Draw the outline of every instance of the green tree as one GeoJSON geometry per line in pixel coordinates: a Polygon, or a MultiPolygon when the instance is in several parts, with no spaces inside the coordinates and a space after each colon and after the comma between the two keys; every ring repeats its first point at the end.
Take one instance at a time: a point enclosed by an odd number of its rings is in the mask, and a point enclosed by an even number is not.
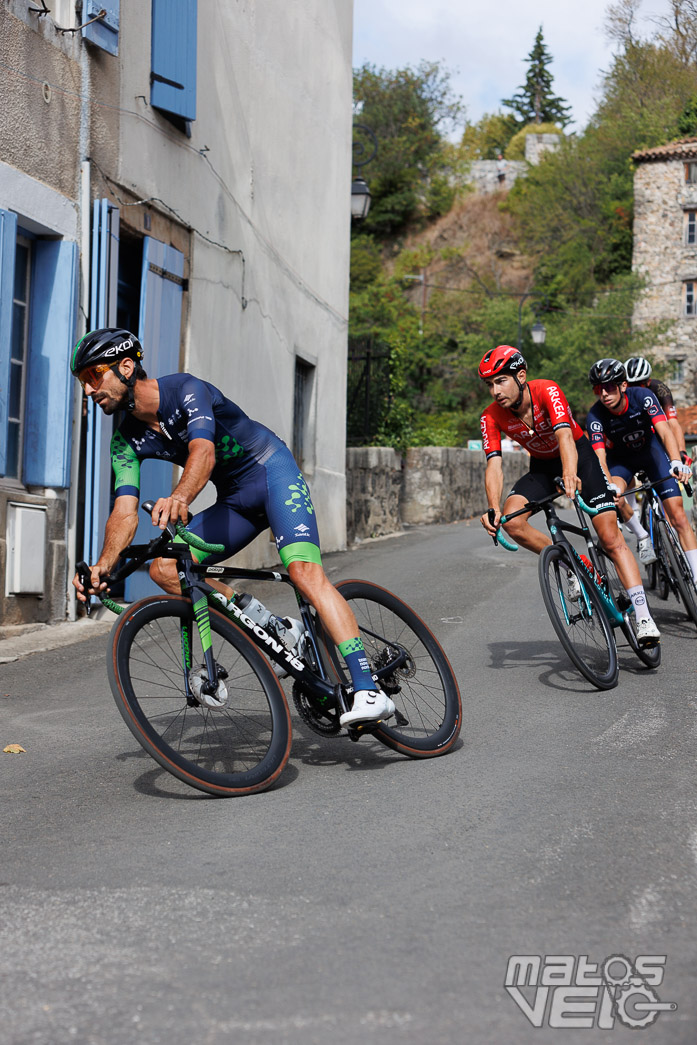
{"type": "Polygon", "coordinates": [[[462,122],[464,110],[460,98],[452,91],[449,72],[437,62],[421,62],[415,69],[410,67],[393,71],[367,64],[354,71],[354,105],[358,113],[355,134],[360,134],[359,124],[370,128],[377,140],[377,152],[360,170],[369,183],[372,197],[371,209],[363,224],[364,231],[380,236],[388,236],[398,231],[424,210],[436,215],[453,200],[444,181],[456,160],[445,136],[462,122]]]}
{"type": "Polygon", "coordinates": [[[469,163],[479,160],[496,160],[499,153],[503,154],[515,130],[515,122],[510,116],[500,113],[486,114],[475,124],[467,123],[464,129],[460,145],[460,154],[463,161],[469,163]]]}
{"type": "Polygon", "coordinates": [[[502,105],[512,110],[516,129],[519,129],[532,122],[557,124],[562,128],[571,121],[571,109],[562,98],[552,93],[553,76],[548,68],[553,59],[544,42],[542,25],[540,26],[532,49],[528,57],[528,70],[525,82],[511,98],[502,101],[502,105]]]}

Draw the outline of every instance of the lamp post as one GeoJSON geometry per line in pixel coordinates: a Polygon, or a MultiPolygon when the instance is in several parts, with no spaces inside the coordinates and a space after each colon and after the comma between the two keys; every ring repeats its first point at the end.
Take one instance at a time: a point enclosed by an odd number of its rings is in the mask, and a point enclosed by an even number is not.
{"type": "MultiPolygon", "coordinates": [[[[522,295],[519,304],[518,321],[517,347],[520,352],[522,344],[522,310],[523,304],[528,297],[540,295],[535,292],[527,292],[522,295]]],[[[532,340],[536,344],[544,344],[546,336],[546,328],[537,318],[531,329],[532,340]]]]}
{"type": "Polygon", "coordinates": [[[353,141],[353,166],[357,171],[352,181],[351,194],[351,212],[352,220],[361,221],[367,216],[371,202],[371,194],[368,184],[359,172],[359,169],[371,161],[377,153],[378,144],[377,139],[373,131],[365,125],[355,123],[354,128],[368,137],[369,145],[359,139],[353,141]]]}

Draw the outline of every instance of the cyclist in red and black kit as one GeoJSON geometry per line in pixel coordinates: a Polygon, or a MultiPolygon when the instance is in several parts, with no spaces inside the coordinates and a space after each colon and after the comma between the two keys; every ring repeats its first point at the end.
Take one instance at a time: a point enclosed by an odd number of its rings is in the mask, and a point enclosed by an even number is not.
{"type": "MultiPolygon", "coordinates": [[[[567,496],[573,497],[580,488],[587,504],[599,512],[593,523],[603,547],[616,566],[620,578],[635,608],[638,640],[645,647],[656,645],[661,635],[650,614],[638,566],[617,524],[613,493],[585,434],[573,417],[564,393],[555,381],[540,379],[527,382],[527,364],[521,353],[511,346],[501,345],[486,353],[479,366],[479,376],[487,385],[495,400],[481,415],[483,446],[487,459],[485,486],[489,507],[494,513],[492,522],[487,511],[480,519],[485,530],[493,537],[500,523],[504,479],[502,466],[501,433],[506,434],[530,453],[530,471],[515,482],[503,505],[503,514],[515,513],[529,501],[538,500],[556,490],[554,478],[561,475],[567,496]]],[[[529,514],[523,514],[503,527],[515,542],[538,554],[551,542],[549,536],[529,524],[529,514]]]]}

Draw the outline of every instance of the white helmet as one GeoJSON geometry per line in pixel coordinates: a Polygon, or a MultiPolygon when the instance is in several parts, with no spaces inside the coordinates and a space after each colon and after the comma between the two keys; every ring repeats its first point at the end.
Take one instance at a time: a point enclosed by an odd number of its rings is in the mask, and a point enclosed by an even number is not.
{"type": "Polygon", "coordinates": [[[643,357],[630,357],[625,364],[628,383],[639,383],[647,380],[651,377],[652,369],[651,364],[643,357]]]}

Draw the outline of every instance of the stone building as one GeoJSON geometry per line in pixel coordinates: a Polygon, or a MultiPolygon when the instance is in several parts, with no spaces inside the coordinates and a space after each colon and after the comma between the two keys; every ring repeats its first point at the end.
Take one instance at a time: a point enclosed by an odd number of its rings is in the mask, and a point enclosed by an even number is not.
{"type": "Polygon", "coordinates": [[[519,177],[524,177],[529,166],[539,164],[545,153],[557,150],[561,139],[560,134],[538,134],[530,133],[525,136],[525,160],[505,160],[504,178],[500,180],[501,169],[497,160],[478,160],[471,163],[466,179],[478,193],[483,194],[509,190],[519,177]]]}
{"type": "MultiPolygon", "coordinates": [[[[186,369],[212,382],[292,445],[312,486],[325,549],[345,547],[345,406],[351,174],[352,0],[306,0],[292,4],[199,3],[195,0],[4,0],[0,6],[0,443],[0,620],[4,625],[62,619],[76,612],[71,582],[76,560],[96,561],[112,492],[108,449],[114,422],[87,403],[67,370],[71,346],[86,329],[121,324],[142,337],[149,377],[186,369]]],[[[165,462],[146,462],[141,483],[142,498],[168,493],[177,477],[165,462]]],[[[267,532],[239,560],[251,566],[278,561],[267,532]]],[[[146,576],[129,579],[126,598],[138,597],[151,582],[146,576]]],[[[194,505],[196,511],[212,499],[207,489],[194,505]]],[[[139,540],[153,533],[145,517],[139,540]]]]}
{"type": "Polygon", "coordinates": [[[697,401],[697,197],[697,138],[689,138],[635,153],[633,270],[646,278],[647,288],[635,306],[633,322],[637,327],[660,320],[668,325],[667,333],[661,335],[653,347],[653,356],[669,365],[669,382],[678,406],[689,406],[697,401]]]}

